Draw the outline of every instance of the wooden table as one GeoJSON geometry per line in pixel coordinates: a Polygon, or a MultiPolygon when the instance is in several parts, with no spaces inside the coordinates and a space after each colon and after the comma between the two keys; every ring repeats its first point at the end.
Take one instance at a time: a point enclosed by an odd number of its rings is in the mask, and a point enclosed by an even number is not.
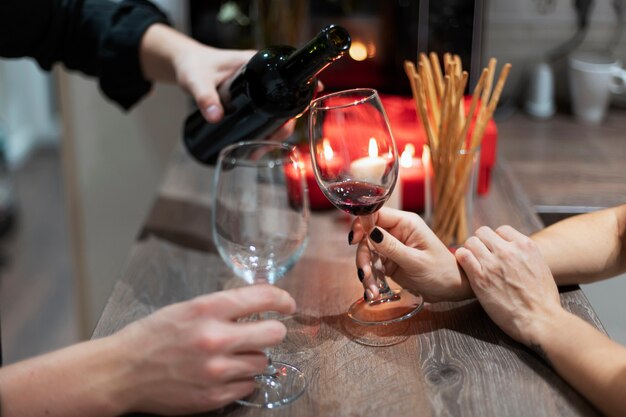
{"type": "Polygon", "coordinates": [[[570,115],[560,113],[548,120],[535,120],[520,112],[505,120],[498,122],[499,137],[498,153],[509,161],[510,166],[532,203],[540,212],[561,211],[574,213],[588,211],[596,208],[615,206],[626,202],[626,109],[612,108],[603,124],[599,126],[588,126],[580,124],[570,115]]]}
{"type": "MultiPolygon", "coordinates": [[[[354,265],[354,248],[347,245],[349,223],[340,212],[333,210],[313,214],[311,221],[310,242],[302,259],[279,284],[291,292],[298,303],[298,314],[284,321],[289,330],[286,340],[272,355],[299,367],[307,375],[307,392],[292,405],[269,411],[233,406],[212,415],[335,416],[591,416],[599,413],[532,352],[509,338],[493,324],[475,300],[429,305],[406,324],[407,341],[388,347],[369,347],[354,342],[345,312],[350,303],[363,294],[354,265]]],[[[193,163],[182,152],[178,152],[158,197],[92,337],[105,336],[165,305],[223,288],[233,282],[233,275],[216,253],[210,238],[210,216],[211,170],[193,163]]],[[[506,223],[528,233],[542,226],[521,189],[502,160],[495,170],[490,194],[477,201],[475,223],[495,226],[506,223]]],[[[602,330],[601,324],[583,293],[577,287],[561,292],[565,307],[602,330]]]]}

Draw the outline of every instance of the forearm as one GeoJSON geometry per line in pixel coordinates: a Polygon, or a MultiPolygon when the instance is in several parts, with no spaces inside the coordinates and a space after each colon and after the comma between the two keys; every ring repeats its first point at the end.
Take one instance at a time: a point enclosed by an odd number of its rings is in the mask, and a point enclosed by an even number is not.
{"type": "Polygon", "coordinates": [[[626,403],[624,399],[626,392],[626,348],[616,343],[578,317],[563,310],[557,317],[548,318],[542,326],[542,330],[536,333],[532,347],[544,354],[558,373],[593,404],[603,412],[610,416],[626,416],[626,403]]]}
{"type": "Polygon", "coordinates": [[[0,369],[0,398],[2,417],[59,416],[69,417],[74,416],[115,416],[127,411],[130,400],[127,396],[132,392],[126,384],[130,377],[126,374],[128,367],[118,355],[113,338],[106,338],[95,341],[87,342],[21,362],[0,369]]]}
{"type": "Polygon", "coordinates": [[[542,254],[551,270],[558,285],[563,285],[590,282],[610,277],[625,271],[626,247],[626,205],[572,217],[552,225],[532,235],[532,239],[537,243],[542,254]]]}

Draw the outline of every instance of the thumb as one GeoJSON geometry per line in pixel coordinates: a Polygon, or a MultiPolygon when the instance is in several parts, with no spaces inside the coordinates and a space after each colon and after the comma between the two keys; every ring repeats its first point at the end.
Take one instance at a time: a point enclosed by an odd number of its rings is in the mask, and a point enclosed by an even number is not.
{"type": "Polygon", "coordinates": [[[369,241],[375,251],[386,258],[391,260],[401,267],[415,254],[411,254],[412,249],[404,244],[391,234],[379,227],[374,227],[369,234],[369,241]]]}
{"type": "Polygon", "coordinates": [[[195,101],[203,116],[209,123],[217,123],[223,116],[224,111],[216,88],[212,85],[209,86],[197,87],[190,91],[194,97],[195,101]]]}

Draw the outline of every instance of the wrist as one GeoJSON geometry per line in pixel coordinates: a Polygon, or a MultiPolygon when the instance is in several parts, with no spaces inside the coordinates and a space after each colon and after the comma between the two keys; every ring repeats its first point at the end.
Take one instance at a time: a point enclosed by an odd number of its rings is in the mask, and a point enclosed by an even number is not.
{"type": "Polygon", "coordinates": [[[472,289],[468,278],[465,272],[459,263],[457,262],[455,256],[454,259],[459,276],[460,283],[457,291],[457,295],[456,299],[458,301],[472,298],[476,297],[472,289]]]}
{"type": "Polygon", "coordinates": [[[527,327],[527,333],[524,342],[528,347],[541,346],[543,350],[548,345],[555,335],[560,332],[574,320],[578,318],[559,306],[551,310],[547,310],[543,311],[530,321],[527,327]]]}
{"type": "MultiPolygon", "coordinates": [[[[87,389],[91,392],[96,392],[99,404],[95,405],[102,410],[107,410],[106,415],[119,415],[131,412],[135,394],[131,361],[125,351],[123,344],[117,335],[114,335],[94,340],[86,343],[93,344],[91,359],[87,362],[92,366],[84,366],[94,383],[87,389]]],[[[93,395],[88,392],[84,396],[93,395]]]]}
{"type": "MultiPolygon", "coordinates": [[[[105,338],[100,339],[106,352],[107,373],[108,377],[105,383],[105,390],[108,394],[110,401],[117,409],[115,415],[119,415],[137,411],[137,405],[141,402],[142,390],[143,385],[139,379],[142,373],[137,371],[139,361],[141,360],[142,352],[132,348],[132,341],[128,339],[129,333],[129,329],[127,328],[105,338]]],[[[130,332],[131,339],[134,333],[130,332]]]]}

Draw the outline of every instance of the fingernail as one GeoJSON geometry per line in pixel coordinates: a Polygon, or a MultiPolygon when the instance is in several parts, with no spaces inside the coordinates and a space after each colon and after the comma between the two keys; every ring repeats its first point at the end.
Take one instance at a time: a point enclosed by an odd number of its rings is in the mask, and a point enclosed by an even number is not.
{"type": "Polygon", "coordinates": [[[370,236],[370,238],[376,243],[381,243],[383,239],[383,235],[381,231],[377,228],[376,227],[371,231],[370,236]]]}
{"type": "Polygon", "coordinates": [[[363,299],[366,301],[367,301],[367,291],[364,291],[363,299]]]}
{"type": "Polygon", "coordinates": [[[353,231],[351,230],[348,235],[348,240],[349,244],[352,244],[353,235],[353,231]]]}
{"type": "Polygon", "coordinates": [[[216,122],[219,118],[221,113],[219,108],[218,106],[213,104],[206,108],[205,112],[207,117],[209,121],[214,122],[216,122]]]}
{"type": "Polygon", "coordinates": [[[367,289],[364,294],[364,298],[366,301],[369,300],[373,299],[373,292],[372,294],[371,290],[367,289]]]}
{"type": "Polygon", "coordinates": [[[358,268],[357,273],[359,280],[360,281],[362,282],[363,281],[365,276],[364,275],[364,271],[360,268],[358,268]]]}

